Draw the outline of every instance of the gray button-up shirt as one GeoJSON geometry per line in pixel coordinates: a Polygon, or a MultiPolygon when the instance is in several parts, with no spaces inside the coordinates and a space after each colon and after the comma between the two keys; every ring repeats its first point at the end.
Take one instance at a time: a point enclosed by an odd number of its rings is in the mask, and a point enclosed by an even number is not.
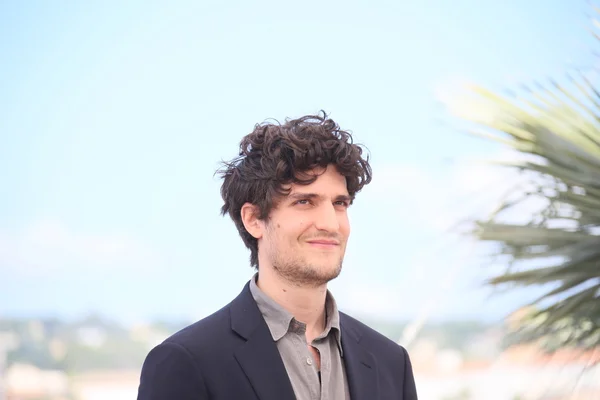
{"type": "Polygon", "coordinates": [[[258,288],[256,284],[257,274],[250,281],[250,290],[267,324],[273,339],[276,343],[292,385],[297,400],[349,400],[350,398],[344,364],[342,360],[343,354],[341,343],[341,331],[339,321],[339,315],[334,298],[328,290],[326,298],[326,327],[322,334],[315,338],[310,345],[318,350],[320,356],[321,366],[320,371],[321,377],[319,381],[319,372],[309,350],[305,335],[306,325],[296,319],[287,311],[258,288]]]}

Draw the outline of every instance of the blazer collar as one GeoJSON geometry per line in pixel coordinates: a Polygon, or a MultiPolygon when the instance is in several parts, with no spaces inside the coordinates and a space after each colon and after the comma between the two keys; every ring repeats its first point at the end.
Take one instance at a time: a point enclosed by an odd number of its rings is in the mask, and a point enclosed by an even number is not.
{"type": "MultiPolygon", "coordinates": [[[[253,387],[257,397],[261,400],[272,400],[291,399],[295,398],[294,392],[286,370],[276,345],[258,307],[251,294],[248,283],[230,305],[231,329],[247,341],[235,351],[235,357],[253,387]]],[[[363,334],[350,317],[340,311],[340,320],[343,352],[343,356],[350,393],[352,400],[375,400],[379,398],[379,389],[377,381],[377,364],[373,355],[361,343],[363,334]]]]}
{"type": "Polygon", "coordinates": [[[341,328],[343,340],[342,345],[344,349],[344,361],[350,394],[351,399],[356,400],[374,400],[379,399],[379,388],[377,378],[377,364],[374,356],[360,343],[363,338],[363,334],[350,317],[343,313],[340,313],[341,328]]]}
{"type": "Polygon", "coordinates": [[[239,295],[231,304],[230,310],[232,330],[247,341],[235,351],[234,356],[250,382],[259,400],[272,400],[291,399],[295,398],[292,386],[279,352],[267,326],[250,292],[248,283],[239,295]]]}

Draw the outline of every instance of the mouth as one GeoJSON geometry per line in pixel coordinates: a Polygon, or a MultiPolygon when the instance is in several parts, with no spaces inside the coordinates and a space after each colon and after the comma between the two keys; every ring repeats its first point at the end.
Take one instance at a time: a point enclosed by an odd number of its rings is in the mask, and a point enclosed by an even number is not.
{"type": "Polygon", "coordinates": [[[340,246],[340,242],[333,240],[319,239],[321,240],[311,240],[307,242],[310,245],[314,247],[325,249],[331,249],[336,248],[340,246]]]}

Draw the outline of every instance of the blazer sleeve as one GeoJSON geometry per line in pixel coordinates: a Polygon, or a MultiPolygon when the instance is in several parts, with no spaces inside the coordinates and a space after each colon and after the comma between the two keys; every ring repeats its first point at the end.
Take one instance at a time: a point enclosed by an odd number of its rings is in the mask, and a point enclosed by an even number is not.
{"type": "Polygon", "coordinates": [[[415,381],[411,362],[407,351],[403,347],[404,353],[404,358],[405,362],[404,369],[404,375],[403,400],[418,400],[415,381]]]}
{"type": "Polygon", "coordinates": [[[184,400],[209,400],[208,393],[201,374],[192,356],[187,349],[176,343],[165,342],[152,349],[144,361],[141,374],[137,400],[167,400],[171,399],[184,400]]]}

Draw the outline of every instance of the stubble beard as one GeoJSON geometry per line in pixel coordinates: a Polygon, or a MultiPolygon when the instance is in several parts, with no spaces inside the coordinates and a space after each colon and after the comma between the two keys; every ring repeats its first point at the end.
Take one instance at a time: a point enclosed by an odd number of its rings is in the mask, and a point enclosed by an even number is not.
{"type": "Polygon", "coordinates": [[[288,258],[286,259],[276,254],[275,253],[272,264],[275,271],[281,278],[295,286],[302,287],[309,287],[314,288],[323,286],[340,275],[343,263],[343,255],[337,262],[334,268],[312,264],[300,258],[288,258]]]}
{"type": "MultiPolygon", "coordinates": [[[[307,258],[293,252],[292,247],[287,252],[276,245],[277,241],[275,239],[267,249],[267,254],[270,259],[273,270],[277,275],[285,281],[297,287],[306,287],[315,288],[323,286],[340,275],[342,268],[345,251],[345,243],[343,246],[342,252],[335,264],[336,266],[311,263],[307,258]]],[[[269,234],[276,239],[277,232],[273,230],[270,224],[268,225],[269,234]]]]}

